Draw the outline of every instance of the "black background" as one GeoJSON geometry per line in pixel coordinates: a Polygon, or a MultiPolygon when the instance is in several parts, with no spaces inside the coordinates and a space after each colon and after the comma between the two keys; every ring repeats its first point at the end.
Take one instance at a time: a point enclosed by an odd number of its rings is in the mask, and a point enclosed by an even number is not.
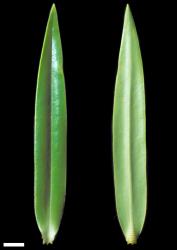
{"type": "MultiPolygon", "coordinates": [[[[67,1],[61,0],[55,1],[58,13],[63,50],[65,79],[66,83],[68,118],[68,161],[67,194],[64,214],[60,230],[52,246],[43,246],[41,238],[35,219],[33,205],[33,124],[36,81],[39,61],[48,16],[53,0],[40,1],[10,1],[0,4],[1,24],[1,96],[0,101],[1,107],[1,185],[2,198],[1,202],[0,241],[1,247],[3,242],[25,242],[26,248],[33,249],[67,249],[104,248],[112,250],[132,248],[127,246],[117,220],[115,207],[112,169],[111,130],[113,95],[125,6],[128,1],[119,0],[111,1],[67,1]]],[[[134,249],[148,249],[165,246],[169,248],[175,241],[175,232],[172,228],[175,218],[174,214],[175,190],[175,182],[172,177],[175,176],[175,162],[173,158],[175,154],[173,127],[175,114],[175,101],[173,97],[175,82],[175,69],[172,60],[175,55],[173,44],[175,33],[173,7],[169,4],[155,1],[131,0],[130,4],[138,32],[144,65],[146,96],[147,126],[147,141],[148,205],[146,220],[143,231],[134,249]]]]}

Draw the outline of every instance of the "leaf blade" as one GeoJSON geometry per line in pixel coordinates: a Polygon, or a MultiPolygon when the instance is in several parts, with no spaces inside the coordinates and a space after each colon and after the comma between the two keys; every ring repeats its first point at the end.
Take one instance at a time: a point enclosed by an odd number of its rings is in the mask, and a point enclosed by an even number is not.
{"type": "Polygon", "coordinates": [[[41,56],[39,67],[37,83],[35,106],[34,151],[35,172],[34,189],[35,216],[38,226],[43,238],[43,243],[52,243],[58,230],[62,216],[65,199],[66,185],[66,148],[67,126],[66,96],[65,91],[65,85],[63,69],[63,65],[62,50],[56,9],[54,4],[50,12],[45,35],[41,56]]]}
{"type": "Polygon", "coordinates": [[[146,138],[145,115],[145,102],[143,69],[141,55],[137,33],[133,18],[128,4],[125,13],[123,31],[119,57],[114,98],[113,119],[113,153],[114,175],[116,206],[119,221],[127,242],[128,243],[132,244],[136,243],[137,238],[141,231],[144,223],[146,211],[147,190],[146,177],[146,138]]]}

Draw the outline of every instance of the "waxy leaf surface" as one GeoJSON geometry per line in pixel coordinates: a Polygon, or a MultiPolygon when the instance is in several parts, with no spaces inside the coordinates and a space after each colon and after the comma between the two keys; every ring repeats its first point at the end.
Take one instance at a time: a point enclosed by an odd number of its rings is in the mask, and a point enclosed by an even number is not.
{"type": "Polygon", "coordinates": [[[134,21],[130,9],[129,5],[127,5],[125,13],[123,31],[119,56],[114,98],[113,119],[113,153],[114,175],[116,206],[119,222],[125,237],[128,244],[132,244],[136,243],[138,237],[143,227],[146,211],[147,190],[146,177],[146,132],[145,109],[145,103],[144,80],[142,61],[138,38],[134,21]]]}

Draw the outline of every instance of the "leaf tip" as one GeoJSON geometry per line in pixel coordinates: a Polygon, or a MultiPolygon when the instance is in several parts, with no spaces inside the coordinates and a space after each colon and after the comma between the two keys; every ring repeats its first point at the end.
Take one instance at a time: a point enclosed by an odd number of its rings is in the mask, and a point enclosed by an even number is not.
{"type": "Polygon", "coordinates": [[[56,11],[56,8],[55,3],[53,3],[51,9],[51,11],[56,11]]]}
{"type": "Polygon", "coordinates": [[[128,3],[126,6],[125,13],[125,17],[130,16],[131,15],[131,11],[130,6],[128,3]]]}
{"type": "Polygon", "coordinates": [[[56,8],[55,3],[53,3],[50,11],[50,16],[57,15],[57,11],[56,8]]]}
{"type": "Polygon", "coordinates": [[[126,7],[126,11],[130,11],[130,6],[127,2],[126,7]]]}

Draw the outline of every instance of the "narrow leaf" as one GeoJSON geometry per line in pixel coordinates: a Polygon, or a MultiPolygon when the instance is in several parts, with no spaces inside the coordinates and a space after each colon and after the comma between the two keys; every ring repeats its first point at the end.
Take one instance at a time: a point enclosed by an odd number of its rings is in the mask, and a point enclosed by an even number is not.
{"type": "Polygon", "coordinates": [[[146,211],[147,192],[146,175],[146,139],[145,116],[145,104],[144,81],[142,61],[137,33],[133,18],[128,4],[125,13],[123,30],[118,65],[118,70],[116,79],[113,114],[113,153],[114,175],[116,206],[118,218],[125,237],[128,244],[132,244],[136,243],[138,237],[143,227],[146,211]]]}
{"type": "Polygon", "coordinates": [[[34,151],[34,160],[35,166],[34,177],[34,200],[36,221],[42,236],[44,244],[52,243],[57,233],[62,217],[65,199],[66,185],[66,145],[67,123],[66,103],[65,86],[63,68],[62,50],[59,30],[56,9],[54,4],[51,9],[47,25],[42,51],[38,73],[35,108],[35,116],[34,151]]]}

